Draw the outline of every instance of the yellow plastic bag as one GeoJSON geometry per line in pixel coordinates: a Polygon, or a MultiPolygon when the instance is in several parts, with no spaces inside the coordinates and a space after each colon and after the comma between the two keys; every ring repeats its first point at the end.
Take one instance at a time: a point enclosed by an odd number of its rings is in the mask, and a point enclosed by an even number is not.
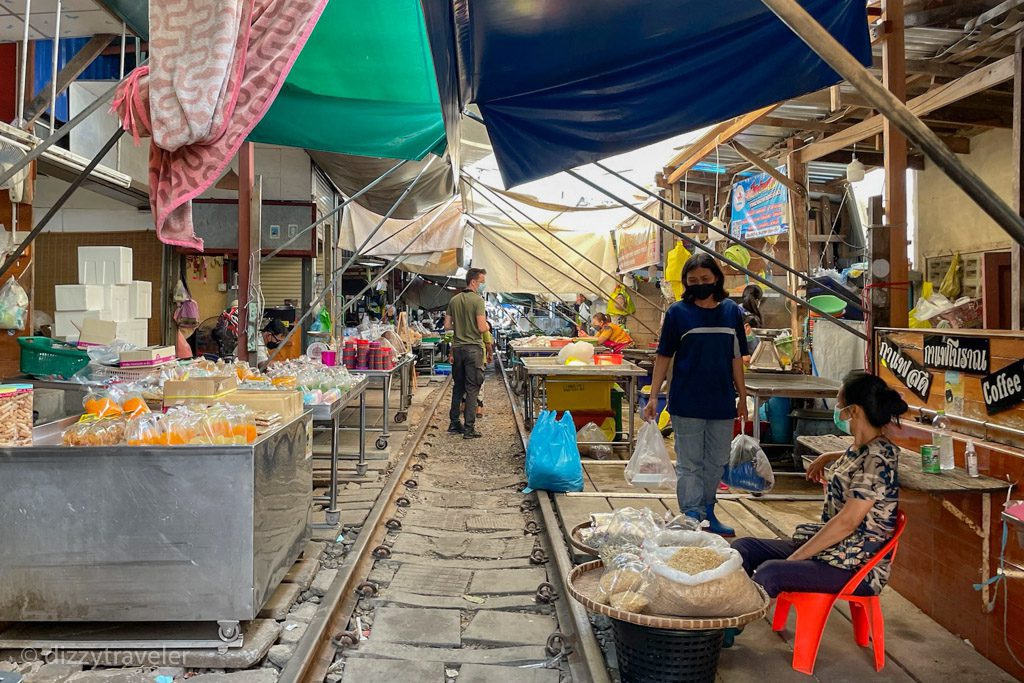
{"type": "Polygon", "coordinates": [[[670,426],[671,422],[671,417],[666,408],[662,410],[658,420],[658,426],[659,430],[665,430],[670,426]]]}
{"type": "Polygon", "coordinates": [[[607,305],[607,311],[609,315],[621,316],[632,315],[636,310],[635,305],[625,286],[620,283],[613,291],[607,305]]]}
{"type": "Polygon", "coordinates": [[[955,252],[950,265],[939,287],[939,292],[944,296],[951,301],[955,301],[960,297],[962,290],[963,273],[962,260],[959,252],[955,252]]]}
{"type": "Polygon", "coordinates": [[[679,241],[674,248],[668,252],[666,259],[665,276],[667,281],[670,283],[675,300],[680,300],[682,296],[684,288],[682,284],[682,269],[687,260],[693,255],[684,245],[679,241]]]}

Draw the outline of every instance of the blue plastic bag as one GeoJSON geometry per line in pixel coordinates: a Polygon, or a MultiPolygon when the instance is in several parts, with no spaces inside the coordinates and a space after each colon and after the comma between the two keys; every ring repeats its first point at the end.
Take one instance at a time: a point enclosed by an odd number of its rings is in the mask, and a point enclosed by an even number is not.
{"type": "Polygon", "coordinates": [[[774,475],[769,460],[758,442],[750,436],[741,434],[734,438],[731,447],[730,461],[725,465],[722,481],[730,487],[756,493],[761,493],[769,491],[774,487],[774,475]]]}
{"type": "Polygon", "coordinates": [[[570,413],[566,411],[561,420],[556,420],[556,411],[543,411],[532,430],[528,444],[525,465],[527,480],[527,487],[523,492],[528,493],[534,490],[544,490],[556,492],[583,491],[583,471],[576,439],[576,430],[570,413]]]}

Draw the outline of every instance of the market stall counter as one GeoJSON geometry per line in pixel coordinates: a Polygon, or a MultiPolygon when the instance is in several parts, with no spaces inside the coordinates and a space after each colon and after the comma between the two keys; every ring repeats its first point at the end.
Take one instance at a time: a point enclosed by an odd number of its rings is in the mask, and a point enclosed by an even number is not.
{"type": "Polygon", "coordinates": [[[761,429],[760,421],[757,417],[763,400],[774,397],[813,399],[834,399],[842,385],[837,381],[817,376],[774,372],[746,372],[743,377],[748,395],[753,399],[753,438],[760,441],[761,429]]]}
{"type": "MultiPolygon", "coordinates": [[[[569,365],[559,364],[556,358],[544,357],[522,358],[527,380],[527,385],[524,394],[524,413],[528,426],[532,425],[538,414],[538,409],[563,409],[551,404],[551,394],[553,390],[569,394],[585,394],[589,392],[588,383],[596,384],[622,382],[627,385],[625,394],[628,399],[628,428],[626,435],[630,455],[633,448],[635,430],[637,378],[646,376],[646,371],[634,364],[624,360],[621,364],[597,365],[569,365]]],[[[606,442],[579,442],[579,446],[606,445],[606,442]]]]}
{"type": "Polygon", "coordinates": [[[355,427],[340,427],[340,431],[349,431],[360,430],[361,437],[365,432],[381,432],[375,443],[375,447],[380,451],[387,448],[391,433],[390,428],[391,414],[390,393],[394,378],[398,377],[400,389],[399,407],[394,414],[394,422],[399,423],[405,422],[411,402],[412,388],[413,381],[411,376],[414,369],[415,356],[410,353],[400,357],[392,368],[384,370],[360,368],[354,371],[364,375],[372,381],[378,381],[382,394],[382,404],[383,414],[381,427],[377,428],[355,427]]]}
{"type": "MultiPolygon", "coordinates": [[[[362,477],[367,470],[365,443],[366,421],[366,400],[365,393],[369,380],[364,376],[336,400],[332,403],[308,406],[311,410],[314,431],[330,431],[331,435],[330,453],[325,455],[313,454],[313,460],[326,460],[331,463],[330,484],[327,495],[314,497],[314,501],[327,504],[323,528],[334,528],[340,523],[340,512],[337,505],[338,493],[339,432],[343,429],[339,423],[342,410],[352,404],[355,399],[359,398],[359,427],[357,474],[362,477]]],[[[320,529],[320,523],[313,526],[320,529]]]]}
{"type": "Polygon", "coordinates": [[[300,554],[308,534],[312,491],[312,415],[306,411],[244,445],[160,445],[62,446],[62,433],[77,421],[71,418],[35,428],[32,446],[0,448],[0,481],[5,482],[0,500],[0,524],[4,541],[0,559],[0,622],[218,622],[222,641],[241,646],[239,623],[254,618],[300,554]]]}

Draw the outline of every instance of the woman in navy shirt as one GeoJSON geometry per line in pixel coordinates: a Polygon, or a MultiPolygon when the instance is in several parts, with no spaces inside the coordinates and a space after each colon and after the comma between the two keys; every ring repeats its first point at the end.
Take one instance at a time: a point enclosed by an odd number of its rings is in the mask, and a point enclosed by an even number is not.
{"type": "MultiPolygon", "coordinates": [[[[746,393],[743,378],[743,356],[749,354],[741,309],[726,297],[723,273],[713,257],[701,252],[693,256],[684,265],[681,278],[685,288],[682,300],[668,308],[662,328],[652,380],[652,392],[662,387],[670,362],[674,370],[667,403],[675,438],[678,502],[682,513],[710,523],[709,531],[725,536],[734,536],[734,530],[718,521],[714,511],[718,486],[729,458],[735,417],[747,420],[746,393]]],[[[653,421],[656,402],[650,401],[644,411],[644,419],[653,421]]]]}

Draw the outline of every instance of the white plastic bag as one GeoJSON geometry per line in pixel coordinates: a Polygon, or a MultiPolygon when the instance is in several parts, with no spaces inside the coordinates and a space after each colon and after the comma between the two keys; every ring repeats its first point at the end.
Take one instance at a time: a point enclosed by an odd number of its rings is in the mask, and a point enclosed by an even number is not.
{"type": "Polygon", "coordinates": [[[764,605],[764,599],[753,582],[743,571],[741,555],[731,547],[699,546],[711,550],[723,560],[718,567],[691,574],[673,568],[669,564],[673,556],[680,551],[680,547],[663,547],[643,550],[643,558],[657,578],[657,590],[655,599],[648,604],[648,612],[683,617],[734,617],[756,611],[764,605]]]}
{"type": "Polygon", "coordinates": [[[576,360],[586,364],[593,364],[594,348],[592,344],[585,342],[578,342],[569,344],[561,348],[557,356],[557,364],[564,365],[573,360],[576,360]]]}
{"type": "Polygon", "coordinates": [[[656,423],[646,421],[639,430],[636,448],[625,469],[625,479],[631,486],[644,487],[674,487],[676,483],[676,474],[664,444],[664,440],[656,423]]]}
{"type": "Polygon", "coordinates": [[[588,456],[597,459],[609,459],[613,453],[610,445],[594,445],[597,444],[608,444],[608,438],[602,429],[593,422],[589,422],[577,432],[577,442],[581,456],[588,456]]]}
{"type": "Polygon", "coordinates": [[[774,474],[769,460],[757,440],[750,436],[741,434],[734,438],[731,447],[730,460],[723,473],[723,481],[731,487],[757,493],[769,492],[774,486],[774,474]]]}
{"type": "Polygon", "coordinates": [[[668,548],[677,549],[681,547],[697,547],[730,548],[729,542],[717,534],[697,530],[675,529],[665,529],[645,538],[642,547],[645,555],[653,553],[657,550],[668,548]]]}
{"type": "Polygon", "coordinates": [[[29,302],[28,295],[12,275],[0,289],[0,329],[15,330],[21,330],[26,326],[29,302]]]}

